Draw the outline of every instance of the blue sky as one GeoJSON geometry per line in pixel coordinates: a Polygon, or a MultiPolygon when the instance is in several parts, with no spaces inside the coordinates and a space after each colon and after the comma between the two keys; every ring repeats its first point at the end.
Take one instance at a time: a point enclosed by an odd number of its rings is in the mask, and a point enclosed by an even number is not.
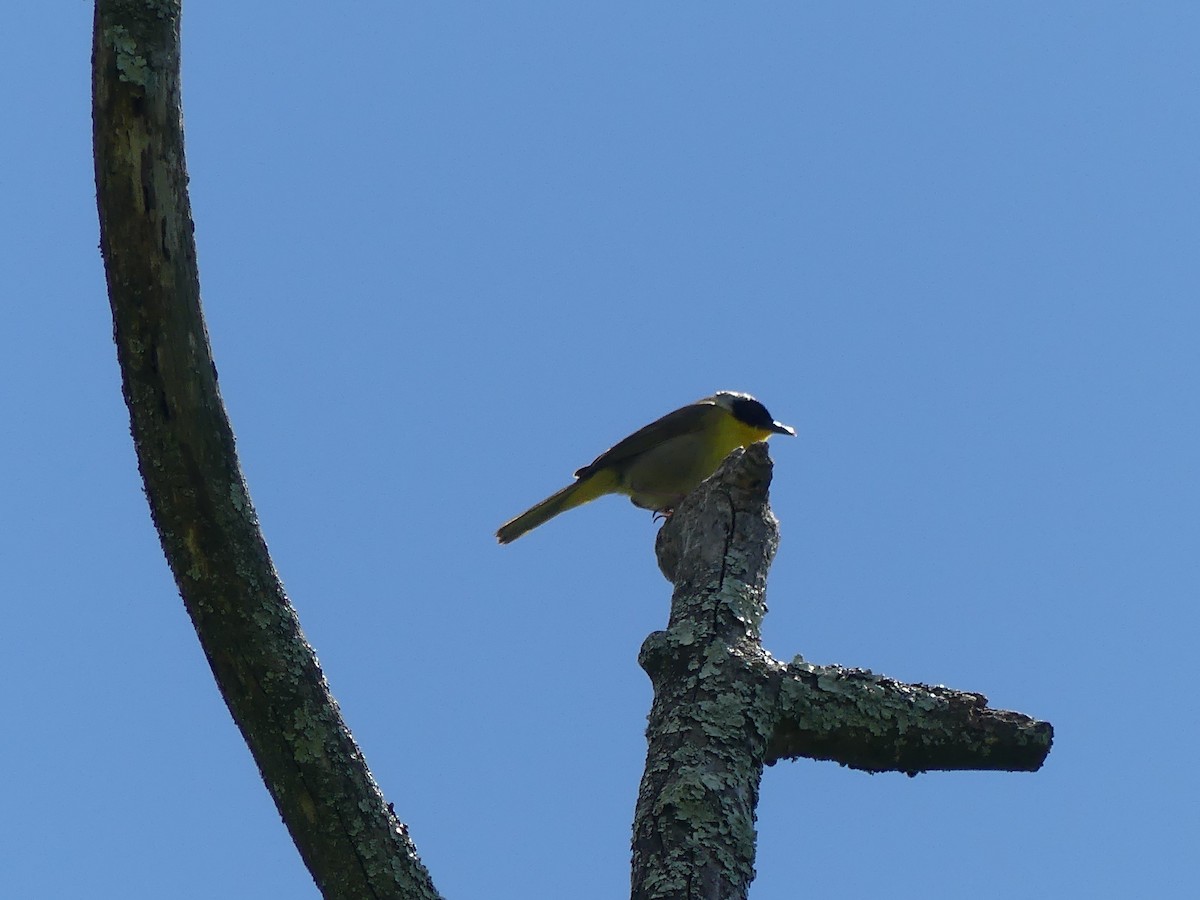
{"type": "MultiPolygon", "coordinates": [[[[209,2],[185,10],[185,121],[203,291],[211,339],[247,478],[277,565],[356,737],[446,896],[614,898],[628,891],[628,844],[651,690],[635,659],[644,636],[665,624],[670,588],[656,571],[650,515],[607,497],[501,549],[495,526],[569,481],[570,473],[640,424],[718,388],[751,390],[800,435],[775,441],[773,503],[783,534],[769,589],[768,650],[984,693],[994,704],[1053,721],[1057,743],[1043,772],[869,776],[806,760],[766,772],[755,897],[1189,897],[1197,879],[1197,717],[1192,675],[1200,596],[1200,352],[1200,12],[1194,4],[458,4],[354,3],[318,18],[289,4],[209,2]]],[[[137,476],[111,339],[95,219],[88,92],[91,6],[21,5],[7,12],[0,63],[10,123],[0,144],[0,289],[8,300],[0,357],[6,418],[0,679],[7,689],[2,897],[316,896],[216,690],[162,559],[137,476]]]]}

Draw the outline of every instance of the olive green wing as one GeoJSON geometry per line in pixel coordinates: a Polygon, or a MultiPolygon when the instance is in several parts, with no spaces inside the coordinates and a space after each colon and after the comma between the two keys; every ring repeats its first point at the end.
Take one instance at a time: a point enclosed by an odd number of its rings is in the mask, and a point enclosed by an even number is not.
{"type": "Polygon", "coordinates": [[[620,469],[641,454],[669,439],[701,431],[711,422],[714,415],[720,415],[721,411],[713,401],[705,399],[678,409],[645,426],[621,441],[603,453],[590,464],[578,470],[575,474],[577,478],[585,478],[603,469],[611,467],[620,469]]]}

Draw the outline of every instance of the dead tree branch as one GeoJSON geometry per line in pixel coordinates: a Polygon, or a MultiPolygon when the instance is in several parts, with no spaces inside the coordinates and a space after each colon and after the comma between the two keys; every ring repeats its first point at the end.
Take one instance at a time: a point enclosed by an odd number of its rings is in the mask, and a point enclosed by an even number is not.
{"type": "Polygon", "coordinates": [[[101,237],[118,357],[140,471],[164,552],[223,697],[308,868],[325,897],[437,897],[405,829],[386,804],[342,718],[273,567],[235,453],[233,434],[222,404],[202,313],[185,163],[180,98],[180,3],[167,0],[98,0],[93,47],[94,156],[101,237]]]}
{"type": "Polygon", "coordinates": [[[1052,726],[1015,713],[988,709],[984,696],[942,688],[904,684],[860,670],[777,661],[763,650],[760,636],[767,571],[778,544],[777,524],[766,504],[772,466],[764,443],[733,452],[713,476],[694,492],[660,531],[657,548],[661,570],[675,585],[667,630],[648,636],[639,658],[654,686],[654,699],[647,728],[648,754],[635,815],[633,846],[633,898],[744,899],[754,873],[754,813],[763,766],[787,757],[822,758],[872,772],[897,771],[913,774],[934,769],[1037,770],[1050,750],[1052,726]]]}

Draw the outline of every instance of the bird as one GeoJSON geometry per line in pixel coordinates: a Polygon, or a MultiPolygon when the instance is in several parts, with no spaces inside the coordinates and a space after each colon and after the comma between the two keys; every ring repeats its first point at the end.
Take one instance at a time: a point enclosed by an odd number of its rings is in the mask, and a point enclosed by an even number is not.
{"type": "Polygon", "coordinates": [[[762,403],[747,393],[721,391],[669,413],[628,436],[575,472],[575,481],[501,526],[495,534],[500,544],[508,544],[561,513],[607,494],[626,494],[637,507],[669,515],[685,496],[716,470],[721,461],[734,449],[765,440],[773,434],[795,435],[794,429],[775,420],[762,403]]]}

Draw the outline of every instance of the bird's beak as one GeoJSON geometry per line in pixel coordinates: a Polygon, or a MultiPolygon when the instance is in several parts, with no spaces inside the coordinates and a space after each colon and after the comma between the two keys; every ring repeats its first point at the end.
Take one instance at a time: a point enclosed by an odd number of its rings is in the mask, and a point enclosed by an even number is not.
{"type": "Polygon", "coordinates": [[[773,421],[769,430],[773,433],[789,435],[790,436],[795,436],[796,432],[792,427],[773,421]]]}

